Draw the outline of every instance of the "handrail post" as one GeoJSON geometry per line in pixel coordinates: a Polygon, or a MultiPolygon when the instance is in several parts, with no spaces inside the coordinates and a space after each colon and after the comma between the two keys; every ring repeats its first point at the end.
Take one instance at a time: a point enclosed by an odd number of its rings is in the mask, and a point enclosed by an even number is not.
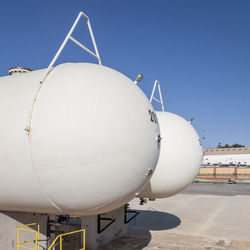
{"type": "Polygon", "coordinates": [[[18,227],[17,232],[17,244],[18,250],[20,249],[19,245],[20,237],[19,232],[20,234],[19,229],[18,227]]]}
{"type": "Polygon", "coordinates": [[[60,237],[60,250],[62,250],[62,234],[60,237]]]}
{"type": "Polygon", "coordinates": [[[83,250],[85,250],[85,230],[84,228],[83,235],[83,250]]]}
{"type": "Polygon", "coordinates": [[[37,250],[39,250],[39,242],[40,228],[40,224],[38,224],[37,238],[36,243],[37,250]]]}
{"type": "Polygon", "coordinates": [[[36,236],[35,241],[35,250],[37,250],[37,239],[38,235],[36,231],[35,233],[36,236]]]}

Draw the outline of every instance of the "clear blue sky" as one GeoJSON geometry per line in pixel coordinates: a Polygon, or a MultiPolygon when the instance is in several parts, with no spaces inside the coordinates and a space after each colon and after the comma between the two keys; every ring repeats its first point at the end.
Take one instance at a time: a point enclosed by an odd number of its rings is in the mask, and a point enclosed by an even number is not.
{"type": "MultiPolygon", "coordinates": [[[[238,143],[250,146],[250,0],[244,0],[98,0],[50,0],[36,1],[32,0],[16,1],[1,0],[0,13],[1,44],[0,49],[0,76],[6,75],[9,67],[14,66],[24,66],[36,69],[47,67],[79,12],[83,11],[89,16],[102,60],[103,64],[119,71],[133,79],[140,73],[144,73],[144,80],[139,84],[149,97],[156,78],[160,81],[166,110],[180,115],[187,119],[195,117],[193,124],[201,137],[206,137],[202,140],[204,147],[217,146],[218,142],[231,144],[238,143]]],[[[70,41],[57,63],[79,61],[96,62],[70,41]]],[[[73,36],[91,47],[90,40],[84,21],[77,29],[73,36]]]]}

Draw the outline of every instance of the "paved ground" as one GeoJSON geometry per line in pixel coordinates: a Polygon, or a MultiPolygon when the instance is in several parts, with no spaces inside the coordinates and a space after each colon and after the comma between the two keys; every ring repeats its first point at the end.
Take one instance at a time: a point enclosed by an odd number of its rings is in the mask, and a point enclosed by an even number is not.
{"type": "Polygon", "coordinates": [[[203,183],[197,184],[199,183],[195,183],[181,193],[183,194],[202,194],[207,195],[207,194],[211,195],[228,196],[232,196],[243,195],[250,196],[250,185],[244,184],[207,184],[203,183]]]}
{"type": "Polygon", "coordinates": [[[108,245],[104,250],[127,250],[131,249],[139,250],[143,249],[147,250],[168,249],[188,249],[186,250],[211,249],[219,250],[228,249],[243,250],[250,249],[250,186],[242,184],[194,184],[178,195],[165,199],[157,200],[153,202],[148,202],[145,206],[140,206],[137,199],[133,200],[130,204],[132,208],[140,210],[141,214],[137,217],[135,221],[130,222],[129,230],[129,234],[125,237],[108,245]]]}

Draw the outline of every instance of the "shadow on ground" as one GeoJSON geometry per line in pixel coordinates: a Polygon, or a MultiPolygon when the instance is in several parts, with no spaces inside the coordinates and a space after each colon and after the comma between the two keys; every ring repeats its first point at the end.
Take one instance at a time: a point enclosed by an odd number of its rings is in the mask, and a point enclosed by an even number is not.
{"type": "Polygon", "coordinates": [[[151,240],[151,235],[150,230],[155,231],[168,230],[177,227],[181,224],[181,220],[176,216],[172,214],[162,212],[146,210],[136,210],[141,213],[132,221],[129,224],[129,233],[122,238],[112,242],[105,247],[100,248],[103,250],[118,250],[116,249],[123,250],[140,250],[147,246],[151,240]]]}
{"type": "Polygon", "coordinates": [[[166,230],[174,228],[180,225],[181,223],[181,219],[176,216],[172,214],[168,213],[155,211],[145,210],[138,210],[140,213],[138,217],[129,225],[133,225],[142,229],[149,230],[166,230]]]}

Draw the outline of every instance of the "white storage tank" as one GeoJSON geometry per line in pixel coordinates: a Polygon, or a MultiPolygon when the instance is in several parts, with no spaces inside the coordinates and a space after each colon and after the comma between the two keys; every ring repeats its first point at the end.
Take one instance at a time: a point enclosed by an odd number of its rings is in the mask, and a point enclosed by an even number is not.
{"type": "Polygon", "coordinates": [[[121,206],[133,198],[150,177],[158,161],[160,144],[158,139],[159,133],[158,124],[151,120],[149,111],[153,112],[153,108],[145,95],[136,84],[122,74],[110,68],[90,63],[70,63],[57,66],[50,72],[43,84],[38,83],[46,70],[39,70],[0,78],[0,112],[1,116],[0,133],[0,210],[79,215],[89,215],[107,212],[121,206]]]}
{"type": "Polygon", "coordinates": [[[162,140],[161,141],[161,150],[159,160],[154,174],[149,183],[145,188],[138,196],[141,198],[157,199],[155,198],[166,198],[176,194],[192,183],[199,171],[201,164],[203,154],[199,136],[189,121],[187,121],[178,115],[168,112],[156,112],[160,127],[162,140]]]}

